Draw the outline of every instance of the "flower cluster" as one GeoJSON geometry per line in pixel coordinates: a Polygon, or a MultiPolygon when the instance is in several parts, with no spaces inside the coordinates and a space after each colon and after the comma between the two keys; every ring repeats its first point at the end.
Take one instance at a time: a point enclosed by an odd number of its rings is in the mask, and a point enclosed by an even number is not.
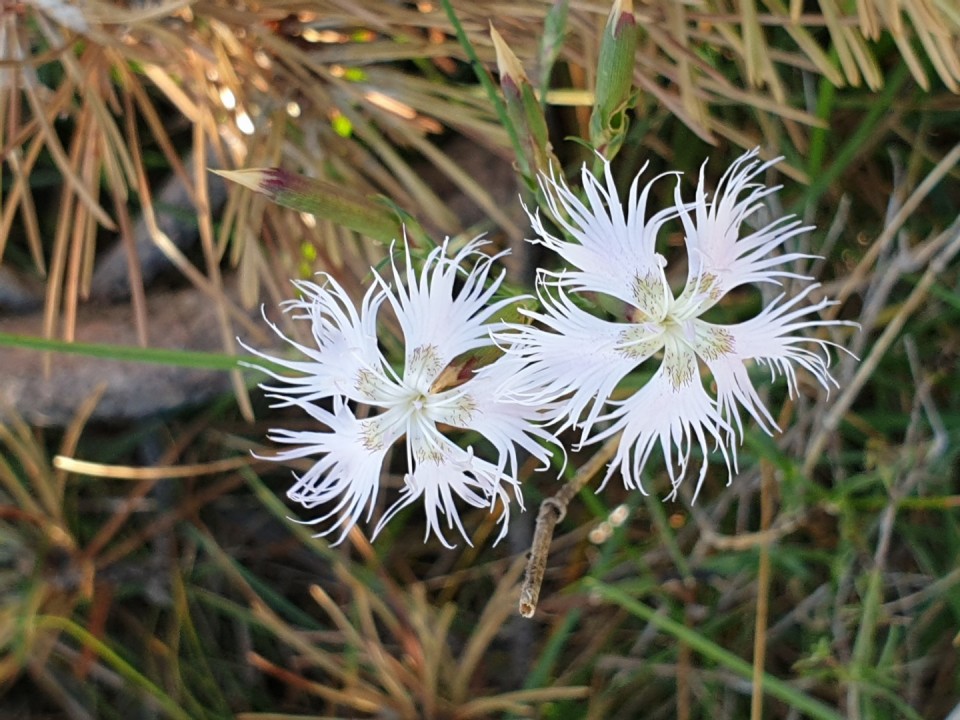
{"type": "Polygon", "coordinates": [[[310,322],[315,348],[292,341],[273,324],[273,328],[308,360],[286,360],[251,351],[295,373],[292,377],[265,370],[283,385],[263,386],[278,407],[296,405],[327,430],[308,431],[272,430],[270,439],[295,447],[279,453],[274,459],[287,460],[320,455],[320,459],[289,489],[288,496],[306,508],[327,507],[327,513],[307,522],[314,524],[337,518],[321,536],[341,527],[339,543],[365,512],[368,521],[375,506],[387,452],[400,438],[406,437],[406,469],[402,494],[375,525],[374,537],[398,511],[422,497],[427,517],[427,536],[433,531],[447,547],[438,513],[445,514],[448,528],[456,527],[469,543],[456,507],[454,496],[474,507],[500,508],[501,539],[506,532],[511,488],[520,502],[517,446],[545,464],[551,455],[540,442],[555,442],[553,435],[543,428],[541,409],[498,397],[495,391],[516,361],[505,356],[471,373],[465,382],[444,372],[459,356],[493,346],[492,333],[503,325],[493,320],[513,299],[491,302],[504,277],[489,278],[496,256],[483,255],[476,240],[448,259],[446,243],[429,253],[418,277],[407,254],[404,271],[392,265],[392,286],[377,273],[358,310],[335,279],[324,274],[322,283],[295,281],[301,298],[285,302],[285,311],[310,322]],[[405,349],[403,368],[395,371],[381,352],[378,340],[378,320],[385,302],[390,306],[402,332],[405,349]],[[438,424],[475,432],[492,445],[497,457],[495,463],[476,456],[471,447],[462,448],[439,431],[438,424]],[[460,273],[471,259],[475,264],[465,277],[460,273]]]}
{"type": "Polygon", "coordinates": [[[742,437],[741,407],[769,434],[777,425],[760,398],[748,374],[748,361],[764,364],[786,377],[791,395],[797,391],[796,366],[806,369],[826,389],[833,380],[828,371],[830,341],[805,336],[802,331],[836,322],[815,319],[830,300],[804,304],[815,283],[790,300],[781,294],[750,321],[722,326],[701,318],[732,290],[746,284],[779,283],[779,278],[805,279],[782,268],[807,255],[777,251],[793,237],[810,229],[791,217],[779,219],[741,237],[743,222],[762,208],[764,198],[778,189],[751,182],[773,163],[759,163],[753,150],[735,162],[722,178],[712,200],[708,199],[702,169],[694,203],[683,203],[677,187],[675,205],[646,218],[646,205],[652,182],[638,193],[639,177],[633,181],[625,208],[619,200],[608,164],[601,182],[584,168],[582,175],[586,204],[557,178],[543,179],[550,212],[571,239],[565,240],[550,235],[537,212],[530,216],[540,242],[559,255],[571,267],[558,274],[541,271],[540,296],[544,311],[528,314],[538,324],[518,327],[504,339],[523,362],[522,369],[507,381],[511,396],[525,403],[546,404],[561,400],[551,414],[565,425],[581,428],[581,444],[597,442],[622,432],[617,453],[603,483],[619,469],[627,487],[641,488],[640,473],[658,443],[667,465],[674,492],[685,475],[694,442],[704,454],[694,496],[699,491],[707,469],[708,440],[721,451],[730,475],[736,467],[736,447],[742,437]],[[679,217],[682,223],[687,259],[687,279],[681,293],[674,295],[666,278],[667,259],[656,251],[656,239],[663,224],[679,217]],[[606,295],[622,308],[622,319],[607,320],[582,309],[569,295],[586,293],[606,295]],[[656,357],[660,362],[650,381],[627,398],[612,400],[613,391],[638,366],[656,357]],[[707,368],[716,390],[709,394],[700,375],[707,368]]]}
{"type": "Polygon", "coordinates": [[[290,341],[308,360],[268,359],[298,374],[272,376],[283,384],[266,388],[279,405],[300,406],[325,429],[314,431],[272,430],[271,439],[294,447],[278,454],[280,460],[320,456],[288,494],[307,508],[323,506],[326,512],[311,523],[333,522],[323,535],[340,527],[340,540],[375,505],[387,452],[402,438],[406,439],[405,487],[375,526],[374,535],[400,510],[422,497],[427,517],[427,535],[434,531],[445,545],[439,514],[468,541],[454,498],[474,507],[498,508],[504,536],[511,493],[520,500],[517,450],[523,449],[547,467],[552,453],[544,445],[559,444],[555,433],[574,427],[581,446],[619,436],[618,450],[603,483],[619,470],[626,486],[640,488],[644,465],[659,445],[675,492],[686,474],[695,445],[702,455],[695,493],[704,481],[710,448],[719,451],[732,477],[743,432],[743,411],[769,434],[777,427],[747,371],[752,362],[785,376],[790,394],[796,393],[800,367],[826,389],[834,382],[828,371],[830,342],[803,332],[837,322],[818,318],[830,301],[807,302],[815,283],[790,299],[782,293],[751,319],[727,326],[706,321],[702,316],[737,287],[805,278],[787,268],[806,255],[785,250],[784,244],[809,229],[793,218],[778,219],[744,233],[745,220],[756,220],[767,196],[776,191],[754,180],[769,168],[752,150],[729,168],[711,198],[701,172],[694,201],[685,203],[677,186],[674,205],[648,216],[646,204],[655,179],[640,189],[639,174],[622,203],[607,163],[601,179],[582,169],[582,199],[557,177],[541,177],[548,213],[565,237],[553,236],[537,211],[529,213],[538,241],[562,259],[566,269],[538,273],[539,311],[520,309],[530,324],[507,323],[499,319],[515,298],[492,301],[503,277],[490,278],[494,261],[475,240],[449,258],[447,244],[432,251],[417,274],[407,253],[405,270],[392,266],[392,284],[377,274],[358,311],[331,276],[319,283],[295,282],[301,298],[286,303],[286,310],[311,323],[315,348],[290,341]],[[655,247],[668,221],[682,226],[687,262],[685,286],[675,295],[668,280],[666,259],[655,247]],[[383,303],[391,306],[406,346],[403,368],[393,369],[381,352],[376,335],[383,303]],[[443,435],[440,427],[466,429],[488,441],[496,460],[485,460],[443,435]],[[640,365],[657,366],[649,380],[631,393],[627,379],[640,365]],[[494,349],[497,359],[474,372],[462,358],[494,349]]]}

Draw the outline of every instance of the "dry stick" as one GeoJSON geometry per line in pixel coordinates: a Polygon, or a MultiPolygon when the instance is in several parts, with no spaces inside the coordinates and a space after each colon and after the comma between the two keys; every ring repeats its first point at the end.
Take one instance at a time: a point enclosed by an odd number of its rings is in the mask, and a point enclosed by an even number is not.
{"type": "Polygon", "coordinates": [[[541,503],[537,519],[531,548],[520,593],[519,612],[523,617],[530,618],[535,612],[547,564],[547,560],[555,526],[565,517],[569,503],[614,454],[619,444],[621,433],[617,433],[607,441],[593,457],[580,467],[575,476],[554,495],[546,499],[541,503]]]}

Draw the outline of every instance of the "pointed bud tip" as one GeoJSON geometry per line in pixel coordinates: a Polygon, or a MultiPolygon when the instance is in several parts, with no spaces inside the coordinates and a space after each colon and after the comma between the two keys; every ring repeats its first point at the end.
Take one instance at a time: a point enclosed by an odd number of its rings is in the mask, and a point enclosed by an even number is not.
{"type": "Polygon", "coordinates": [[[254,191],[272,196],[280,191],[292,189],[299,177],[295,173],[279,168],[255,168],[236,170],[223,170],[211,169],[210,171],[230,181],[237,183],[254,191]]]}
{"type": "Polygon", "coordinates": [[[490,26],[490,34],[495,50],[498,70],[503,85],[507,80],[514,87],[518,87],[524,82],[529,83],[522,64],[497,31],[491,21],[490,26]]]}

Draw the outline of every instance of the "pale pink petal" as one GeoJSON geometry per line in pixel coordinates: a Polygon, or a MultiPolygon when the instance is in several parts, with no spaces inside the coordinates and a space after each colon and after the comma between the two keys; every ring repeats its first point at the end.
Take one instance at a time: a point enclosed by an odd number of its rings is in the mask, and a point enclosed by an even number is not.
{"type": "Polygon", "coordinates": [[[632,183],[625,209],[621,203],[609,163],[603,159],[603,180],[598,179],[583,165],[581,177],[587,203],[582,202],[560,178],[541,176],[541,184],[552,216],[574,241],[559,240],[547,230],[538,212],[527,211],[538,237],[531,242],[543,244],[560,255],[571,268],[556,276],[557,282],[570,290],[602,292],[632,303],[635,279],[661,270],[664,260],[655,251],[656,236],[663,224],[677,214],[677,209],[669,208],[646,219],[648,197],[656,178],[639,190],[639,173],[632,183]]]}
{"type": "Polygon", "coordinates": [[[806,334],[817,328],[851,323],[819,319],[819,313],[833,303],[826,298],[814,304],[804,304],[806,297],[820,285],[811,285],[788,301],[782,294],[764,308],[755,318],[734,325],[718,326],[701,322],[698,331],[697,352],[710,369],[717,384],[718,402],[725,417],[733,421],[742,434],[742,430],[737,407],[743,407],[768,434],[777,428],[775,421],[760,399],[747,372],[747,363],[753,361],[770,367],[771,379],[779,375],[785,376],[791,396],[796,396],[798,389],[796,370],[803,368],[827,391],[837,384],[829,372],[829,349],[834,343],[806,334]]]}
{"type": "Polygon", "coordinates": [[[376,313],[386,295],[373,287],[366,293],[359,313],[341,286],[331,276],[325,276],[324,284],[320,285],[307,281],[297,281],[293,283],[301,294],[301,298],[284,302],[281,306],[296,320],[309,320],[316,347],[311,347],[289,339],[272,321],[266,320],[276,334],[309,359],[305,361],[292,360],[267,354],[241,343],[249,352],[294,372],[298,375],[281,375],[264,366],[250,364],[279,381],[283,385],[260,385],[264,390],[310,402],[338,395],[360,402],[370,402],[377,396],[386,363],[378,347],[376,332],[376,313]]]}
{"type": "Polygon", "coordinates": [[[460,518],[457,499],[472,507],[494,509],[498,502],[502,508],[498,522],[502,527],[496,543],[505,535],[509,516],[509,497],[502,484],[505,477],[492,464],[478,459],[442,437],[443,444],[438,454],[429,460],[418,462],[414,471],[407,474],[401,496],[385,513],[377,525],[373,535],[374,539],[397,513],[422,498],[426,521],[425,541],[433,533],[446,548],[456,547],[446,539],[439,515],[445,515],[447,529],[456,529],[468,544],[472,544],[460,518]]]}
{"type": "Polygon", "coordinates": [[[522,363],[510,357],[505,357],[484,368],[464,384],[443,393],[445,404],[438,409],[437,421],[477,433],[493,445],[497,453],[497,466],[502,470],[508,467],[510,476],[515,478],[519,470],[517,447],[524,449],[546,468],[552,453],[540,443],[560,446],[558,439],[541,425],[546,420],[545,408],[503,399],[500,394],[502,386],[524,368],[522,363]]]}
{"type": "Polygon", "coordinates": [[[504,381],[500,395],[528,405],[553,405],[549,412],[549,418],[561,420],[563,427],[582,426],[584,437],[589,433],[604,403],[624,377],[659,348],[657,344],[637,349],[625,349],[625,345],[633,340],[628,334],[637,332],[638,325],[610,322],[597,318],[574,305],[566,294],[560,290],[556,298],[545,299],[545,313],[524,313],[544,328],[533,325],[513,326],[510,331],[497,335],[498,339],[507,345],[511,355],[521,361],[520,369],[504,381]],[[582,417],[589,407],[587,418],[582,417]]]}
{"type": "MultiPolygon", "coordinates": [[[[498,256],[489,256],[478,250],[485,242],[474,240],[452,258],[446,258],[447,244],[431,250],[418,278],[408,256],[404,273],[393,265],[394,284],[387,296],[402,329],[405,343],[404,383],[426,391],[444,368],[456,357],[464,353],[490,344],[490,319],[511,303],[517,302],[515,297],[492,303],[490,301],[502,282],[502,274],[486,285],[493,262],[498,256]],[[463,265],[469,261],[474,263],[472,270],[465,275],[463,265]]],[[[381,285],[386,288],[386,283],[380,278],[381,285]]]]}
{"type": "Polygon", "coordinates": [[[700,448],[703,458],[694,493],[695,499],[705,478],[708,465],[707,456],[712,446],[720,450],[726,464],[729,478],[736,465],[736,449],[732,445],[732,429],[721,415],[713,398],[705,391],[698,373],[696,357],[691,351],[676,343],[668,343],[662,364],[652,379],[625,401],[614,403],[613,412],[600,419],[614,421],[608,428],[590,438],[591,443],[600,442],[619,432],[623,432],[617,453],[607,472],[604,485],[618,469],[627,487],[643,490],[641,478],[643,470],[652,452],[658,445],[664,458],[674,495],[685,477],[694,443],[700,448]]]}
{"type": "Polygon", "coordinates": [[[323,516],[306,521],[311,524],[332,523],[321,535],[340,529],[339,543],[367,510],[367,521],[377,496],[384,457],[391,446],[406,435],[407,484],[399,499],[376,525],[375,534],[402,508],[422,497],[428,520],[427,533],[435,532],[445,544],[438,515],[447,514],[447,524],[467,537],[456,509],[457,498],[472,506],[494,509],[502,503],[500,519],[505,532],[510,497],[505,488],[510,486],[519,500],[517,445],[546,464],[551,454],[539,442],[556,442],[554,436],[541,427],[542,411],[517,403],[493,400],[493,390],[501,381],[490,364],[483,374],[447,391],[434,391],[433,383],[450,361],[466,352],[494,345],[490,332],[505,326],[492,318],[518,298],[492,301],[503,277],[489,278],[495,257],[480,252],[481,241],[473,241],[452,258],[446,257],[447,244],[428,253],[421,273],[415,271],[408,253],[403,272],[393,263],[393,286],[377,275],[358,312],[341,287],[329,277],[324,285],[296,283],[303,297],[283,304],[296,318],[310,320],[316,347],[290,342],[308,361],[293,361],[257,354],[299,374],[289,377],[267,370],[281,384],[266,387],[276,407],[297,406],[316,420],[326,431],[272,430],[270,439],[292,447],[280,452],[275,459],[318,458],[287,495],[307,508],[323,507],[323,516]],[[402,373],[393,370],[380,353],[377,335],[377,315],[385,300],[390,304],[404,334],[405,366],[402,373]],[[472,440],[483,453],[491,449],[498,455],[494,464],[474,456],[474,448],[461,449],[440,433],[438,421],[479,435],[472,440]],[[370,416],[358,421],[346,399],[369,406],[370,416]]]}
{"type": "Polygon", "coordinates": [[[370,424],[376,420],[358,420],[344,403],[335,400],[333,413],[305,403],[299,406],[309,410],[311,415],[328,428],[328,432],[275,429],[270,431],[269,438],[275,442],[296,447],[278,452],[271,460],[284,461],[320,455],[313,466],[302,476],[295,475],[296,481],[286,495],[307,509],[325,507],[324,515],[301,522],[312,525],[324,523],[335,518],[330,527],[317,534],[324,537],[338,528],[343,528],[334,544],[340,543],[366,510],[368,522],[377,498],[383,461],[386,453],[395,438],[384,437],[380,444],[370,444],[370,424]]]}
{"type": "Polygon", "coordinates": [[[765,208],[764,199],[777,191],[779,187],[768,188],[751,180],[761,175],[780,159],[762,163],[757,159],[758,151],[753,149],[736,161],[723,176],[712,199],[708,200],[702,166],[695,202],[690,206],[683,203],[678,186],[675,192],[675,201],[683,224],[688,255],[688,278],[683,295],[702,294],[700,312],[705,311],[732,289],[748,283],[778,282],[783,277],[800,278],[799,274],[783,269],[785,265],[811,256],[800,252],[773,253],[791,239],[812,229],[790,216],[774,220],[758,230],[741,237],[743,227],[749,219],[765,208]]]}

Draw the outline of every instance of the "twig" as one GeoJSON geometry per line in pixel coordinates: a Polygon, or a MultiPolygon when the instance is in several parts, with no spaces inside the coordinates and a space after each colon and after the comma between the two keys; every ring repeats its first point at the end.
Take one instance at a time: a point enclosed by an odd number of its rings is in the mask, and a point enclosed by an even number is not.
{"type": "Polygon", "coordinates": [[[547,498],[541,503],[537,519],[530,553],[520,594],[519,611],[523,617],[530,618],[535,613],[546,568],[549,551],[555,526],[565,517],[569,503],[614,454],[619,444],[620,432],[609,439],[591,459],[581,466],[575,476],[554,495],[547,498]]]}

